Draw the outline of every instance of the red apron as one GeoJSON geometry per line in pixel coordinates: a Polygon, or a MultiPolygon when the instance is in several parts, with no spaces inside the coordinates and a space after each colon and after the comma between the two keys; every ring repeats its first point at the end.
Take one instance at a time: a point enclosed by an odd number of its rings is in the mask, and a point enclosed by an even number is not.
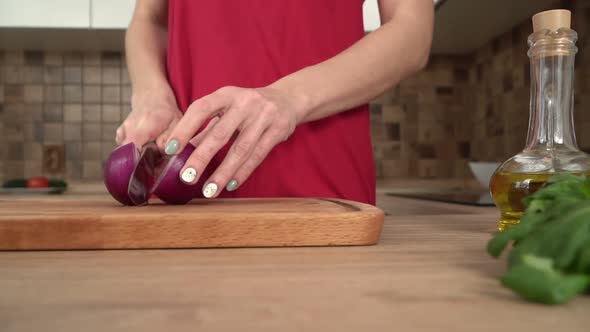
{"type": "MultiPolygon", "coordinates": [[[[169,0],[167,68],[170,82],[182,112],[195,100],[225,85],[251,88],[262,87],[302,68],[316,64],[336,55],[363,37],[362,0],[169,0]]],[[[245,183],[235,192],[223,191],[220,197],[334,197],[375,204],[375,178],[368,109],[367,104],[355,109],[317,121],[298,126],[289,140],[276,146],[245,183]]],[[[198,182],[200,187],[222,160],[228,149],[229,144],[214,159],[198,182]]]]}

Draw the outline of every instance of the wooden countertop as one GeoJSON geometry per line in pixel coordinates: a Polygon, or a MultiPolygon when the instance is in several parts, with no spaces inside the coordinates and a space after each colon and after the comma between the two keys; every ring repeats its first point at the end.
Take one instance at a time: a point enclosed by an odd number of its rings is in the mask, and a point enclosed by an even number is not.
{"type": "Polygon", "coordinates": [[[590,324],[590,297],[586,296],[560,307],[548,307],[524,302],[499,285],[498,278],[505,269],[504,261],[492,259],[485,254],[484,247],[495,225],[497,214],[495,209],[468,207],[380,196],[379,205],[389,212],[380,245],[367,247],[181,250],[43,252],[0,252],[0,331],[174,331],[183,330],[206,331],[545,331],[587,331],[590,324]]]}

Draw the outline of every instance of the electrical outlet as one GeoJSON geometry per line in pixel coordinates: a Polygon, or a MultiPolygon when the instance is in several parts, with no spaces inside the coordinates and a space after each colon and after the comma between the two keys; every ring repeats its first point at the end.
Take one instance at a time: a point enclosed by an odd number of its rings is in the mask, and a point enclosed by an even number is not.
{"type": "Polygon", "coordinates": [[[63,174],[65,171],[65,150],[64,145],[43,145],[43,171],[45,174],[49,174],[53,175],[58,174],[63,174]]]}

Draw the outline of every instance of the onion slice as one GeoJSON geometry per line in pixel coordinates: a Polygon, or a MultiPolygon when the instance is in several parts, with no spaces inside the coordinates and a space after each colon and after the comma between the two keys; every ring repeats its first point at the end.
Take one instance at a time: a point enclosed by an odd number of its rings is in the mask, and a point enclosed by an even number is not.
{"type": "Polygon", "coordinates": [[[189,185],[180,180],[179,174],[184,165],[192,153],[196,148],[189,142],[182,152],[170,158],[153,187],[152,192],[161,200],[169,204],[185,204],[197,196],[199,192],[199,188],[195,185],[189,185]]]}

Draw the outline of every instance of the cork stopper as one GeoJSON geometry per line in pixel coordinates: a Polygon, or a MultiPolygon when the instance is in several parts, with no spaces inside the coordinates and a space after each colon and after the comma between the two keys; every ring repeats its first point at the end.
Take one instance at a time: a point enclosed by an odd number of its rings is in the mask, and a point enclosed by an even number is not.
{"type": "Polygon", "coordinates": [[[533,31],[535,32],[547,29],[551,31],[555,31],[561,28],[570,28],[571,24],[571,12],[568,10],[559,9],[557,10],[552,10],[541,12],[537,14],[532,17],[533,25],[533,31]]]}

